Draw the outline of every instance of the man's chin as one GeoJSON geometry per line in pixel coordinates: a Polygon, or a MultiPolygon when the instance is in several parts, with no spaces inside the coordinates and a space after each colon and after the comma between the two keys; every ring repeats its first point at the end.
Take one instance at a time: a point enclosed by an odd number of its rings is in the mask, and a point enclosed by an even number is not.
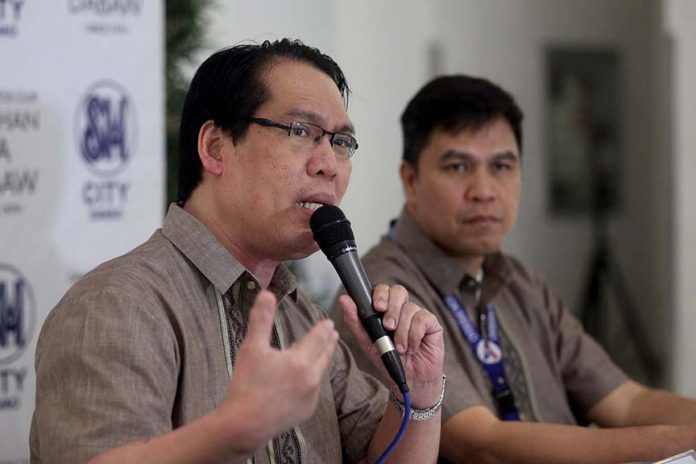
{"type": "Polygon", "coordinates": [[[316,242],[312,241],[312,243],[307,249],[305,257],[307,257],[315,253],[320,250],[319,246],[316,242]]]}
{"type": "Polygon", "coordinates": [[[304,244],[298,247],[293,250],[289,251],[288,256],[289,254],[288,260],[298,260],[303,259],[319,251],[319,246],[312,239],[311,243],[304,244]]]}
{"type": "Polygon", "coordinates": [[[497,241],[492,241],[490,242],[481,242],[460,244],[457,250],[454,251],[459,255],[480,256],[484,257],[488,255],[493,254],[499,251],[501,246],[501,242],[497,241]]]}

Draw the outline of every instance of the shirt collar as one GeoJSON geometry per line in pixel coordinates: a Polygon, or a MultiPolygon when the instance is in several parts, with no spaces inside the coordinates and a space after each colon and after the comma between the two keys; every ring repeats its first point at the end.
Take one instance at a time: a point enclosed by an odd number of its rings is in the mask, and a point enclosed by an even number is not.
{"type": "MultiPolygon", "coordinates": [[[[466,271],[457,261],[452,258],[440,247],[424,234],[405,208],[404,208],[394,227],[395,238],[401,246],[406,250],[417,266],[421,269],[438,291],[445,295],[456,294],[467,277],[466,271]]],[[[508,280],[511,274],[510,267],[505,257],[500,251],[485,256],[482,271],[482,291],[481,298],[484,302],[490,299],[508,280]]],[[[472,276],[475,280],[478,276],[472,276]]]]}
{"type": "MultiPolygon", "coordinates": [[[[162,229],[163,234],[220,292],[224,294],[233,284],[245,274],[251,275],[247,269],[235,259],[204,225],[178,205],[172,202],[166,215],[162,229]]],[[[274,293],[279,302],[284,296],[290,294],[296,301],[297,295],[297,286],[295,276],[282,264],[277,267],[268,288],[274,293]]]]}

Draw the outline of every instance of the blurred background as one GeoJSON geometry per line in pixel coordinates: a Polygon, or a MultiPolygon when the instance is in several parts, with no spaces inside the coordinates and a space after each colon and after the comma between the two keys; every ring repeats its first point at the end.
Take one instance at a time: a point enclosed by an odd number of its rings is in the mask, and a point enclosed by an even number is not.
{"type": "MultiPolygon", "coordinates": [[[[144,241],[161,222],[168,202],[175,198],[175,135],[183,96],[194,69],[212,52],[225,46],[291,37],[321,49],[341,65],[352,91],[348,111],[356,126],[360,148],[353,159],[353,176],[342,207],[352,223],[361,252],[374,245],[400,211],[404,200],[398,176],[401,148],[399,117],[406,103],[423,84],[438,74],[463,73],[486,77],[512,92],[524,112],[523,191],[518,224],[503,247],[542,274],[621,366],[640,381],[696,397],[696,336],[696,287],[689,278],[696,263],[696,209],[688,199],[696,195],[696,130],[696,28],[696,2],[689,0],[501,0],[375,1],[297,0],[291,2],[225,0],[148,2],[103,2],[103,11],[92,10],[91,22],[68,25],[83,32],[74,40],[83,43],[98,30],[97,51],[80,55],[94,74],[81,88],[62,72],[79,48],[56,49],[54,42],[26,43],[32,10],[35,23],[48,27],[49,9],[38,0],[0,0],[0,61],[16,64],[0,73],[0,438],[0,463],[28,462],[28,426],[33,406],[33,353],[41,321],[74,280],[93,266],[144,241]],[[78,100],[88,93],[104,100],[125,92],[97,77],[115,64],[143,89],[129,88],[134,101],[143,100],[138,113],[138,145],[126,172],[99,174],[101,192],[130,195],[118,218],[107,221],[85,205],[89,182],[95,182],[80,161],[58,162],[46,140],[37,148],[29,131],[20,136],[8,116],[31,104],[40,109],[43,132],[71,147],[60,152],[77,159],[73,133],[81,120],[70,109],[66,124],[53,110],[47,93],[32,97],[30,81],[61,79],[78,100]],[[30,164],[48,163],[54,170],[43,172],[37,192],[50,193],[77,183],[78,207],[65,198],[57,209],[28,201],[12,207],[11,171],[30,164]],[[136,5],[142,25],[106,22],[107,4],[113,5],[109,13],[123,19],[127,5],[136,5]],[[84,180],[54,180],[73,162],[84,180]],[[34,320],[20,331],[11,322],[30,309],[34,320]],[[122,58],[103,51],[123,46],[122,58]],[[51,226],[41,226],[44,216],[52,216],[51,226]],[[44,73],[30,67],[40,61],[44,73]],[[23,16],[14,15],[24,5],[23,16]]],[[[326,305],[338,283],[323,255],[317,254],[293,266],[317,301],[326,305]]],[[[70,0],[67,7],[73,14],[92,2],[70,0]]]]}

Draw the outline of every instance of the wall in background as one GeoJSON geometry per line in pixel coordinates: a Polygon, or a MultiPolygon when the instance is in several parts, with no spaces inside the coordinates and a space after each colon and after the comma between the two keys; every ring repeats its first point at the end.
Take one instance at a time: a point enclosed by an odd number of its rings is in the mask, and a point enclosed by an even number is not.
{"type": "Polygon", "coordinates": [[[677,390],[696,397],[696,364],[693,357],[696,352],[696,290],[693,277],[696,273],[696,208],[694,201],[696,197],[696,134],[694,130],[696,123],[696,90],[693,85],[696,79],[696,32],[693,27],[696,10],[696,3],[686,0],[670,0],[665,2],[665,27],[674,45],[672,57],[673,92],[665,97],[671,102],[670,115],[673,129],[669,136],[674,155],[672,196],[674,196],[673,211],[674,238],[673,242],[675,286],[674,336],[670,339],[674,347],[674,382],[677,390]]]}

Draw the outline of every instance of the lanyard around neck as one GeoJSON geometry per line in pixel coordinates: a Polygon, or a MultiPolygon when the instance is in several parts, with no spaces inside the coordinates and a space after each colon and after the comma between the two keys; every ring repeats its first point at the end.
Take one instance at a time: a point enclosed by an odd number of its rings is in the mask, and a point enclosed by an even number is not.
{"type": "Polygon", "coordinates": [[[455,318],[460,329],[470,346],[481,366],[488,376],[492,386],[492,393],[502,419],[508,421],[519,421],[519,414],[515,404],[512,392],[507,382],[505,374],[503,355],[500,345],[500,339],[494,307],[490,303],[485,306],[483,330],[486,336],[482,336],[477,327],[470,319],[461,301],[455,295],[444,295],[443,298],[448,308],[455,318]]]}

